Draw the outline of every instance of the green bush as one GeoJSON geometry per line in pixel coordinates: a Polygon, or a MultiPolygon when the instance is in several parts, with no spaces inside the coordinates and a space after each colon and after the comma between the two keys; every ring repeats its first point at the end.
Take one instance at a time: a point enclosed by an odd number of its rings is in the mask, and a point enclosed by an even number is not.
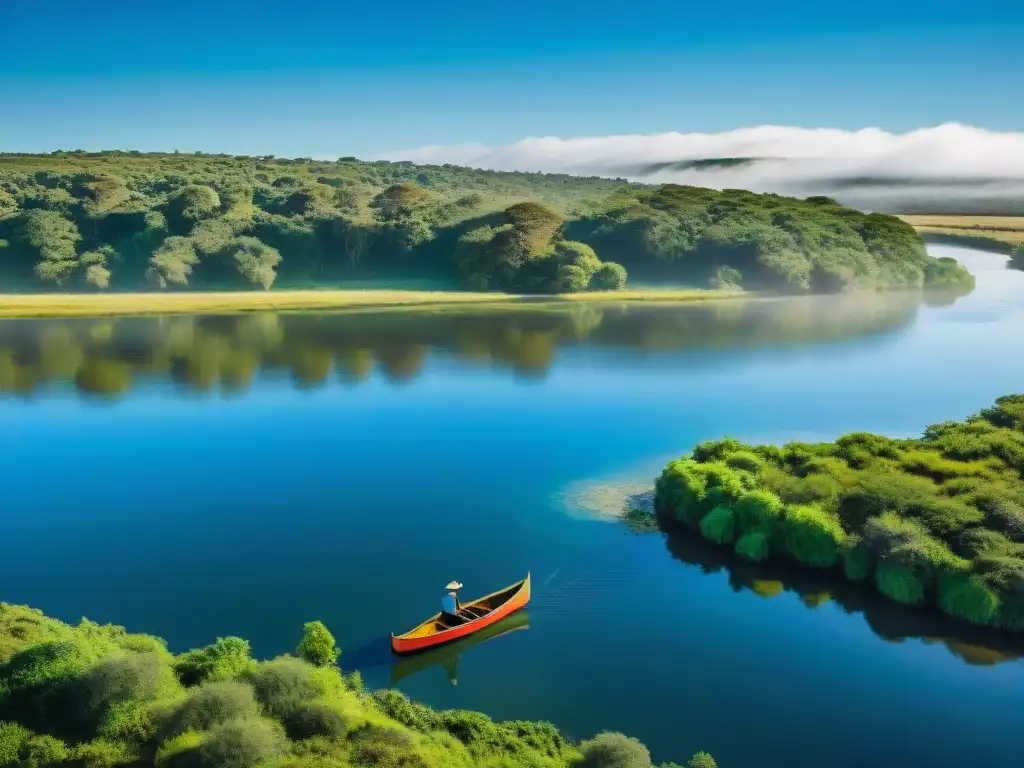
{"type": "Polygon", "coordinates": [[[876,585],[881,593],[895,601],[905,604],[919,604],[923,602],[925,590],[924,582],[911,568],[891,561],[883,561],[878,564],[875,573],[876,585]]]}
{"type": "Polygon", "coordinates": [[[198,749],[199,765],[203,768],[252,768],[261,763],[282,755],[287,751],[286,739],[280,725],[269,720],[253,719],[238,719],[221,724],[212,728],[198,749]]]}
{"type": "Polygon", "coordinates": [[[312,678],[311,668],[302,660],[291,658],[282,658],[260,664],[249,678],[258,701],[269,715],[278,717],[286,713],[303,701],[315,698],[318,692],[312,678]]]}
{"type": "Polygon", "coordinates": [[[790,555],[803,564],[818,567],[829,567],[835,565],[839,556],[839,550],[845,536],[839,521],[817,506],[811,505],[793,505],[786,507],[778,525],[783,546],[790,555]]]}
{"type": "Polygon", "coordinates": [[[602,291],[619,290],[625,287],[627,283],[627,270],[619,264],[612,262],[605,262],[594,272],[590,279],[589,289],[596,291],[602,291]]]}
{"type": "Polygon", "coordinates": [[[605,732],[597,735],[592,739],[583,742],[580,746],[582,758],[577,764],[577,768],[650,768],[652,764],[649,752],[639,741],[614,732],[605,732]]]}
{"type": "Polygon", "coordinates": [[[184,653],[175,659],[174,667],[183,684],[191,686],[206,681],[228,680],[252,670],[255,664],[250,656],[250,646],[248,641],[236,637],[219,638],[209,646],[184,653]]]}
{"type": "MultiPolygon", "coordinates": [[[[739,529],[743,532],[751,532],[760,530],[770,531],[782,515],[782,501],[774,494],[768,491],[760,490],[751,490],[740,495],[733,507],[739,529]]],[[[728,461],[741,454],[733,454],[728,461]]]]}
{"type": "Polygon", "coordinates": [[[953,572],[940,574],[938,585],[938,597],[940,608],[950,615],[982,626],[996,623],[1000,608],[1000,598],[992,589],[977,577],[967,574],[953,572]]]}
{"type": "Polygon", "coordinates": [[[176,735],[189,731],[204,731],[228,721],[258,716],[259,712],[252,687],[246,683],[231,681],[217,681],[204,683],[194,690],[190,694],[177,708],[170,717],[167,727],[169,733],[176,735]]]}
{"type": "Polygon", "coordinates": [[[707,539],[719,544],[732,543],[735,537],[735,516],[732,510],[727,507],[721,506],[715,508],[700,521],[700,529],[703,536],[707,539]]]}
{"type": "Polygon", "coordinates": [[[349,727],[350,722],[340,711],[325,702],[305,702],[298,705],[284,715],[281,719],[288,737],[293,740],[300,740],[320,736],[335,739],[342,739],[349,727]]]}
{"type": "Polygon", "coordinates": [[[32,735],[21,745],[19,768],[47,768],[66,761],[71,756],[71,752],[63,741],[49,735],[32,735]]]}
{"type": "Polygon", "coordinates": [[[112,768],[137,764],[140,756],[130,748],[128,744],[122,741],[113,741],[101,739],[97,739],[77,746],[72,751],[71,757],[74,764],[80,768],[112,768]]]}
{"type": "Polygon", "coordinates": [[[424,733],[440,729],[442,725],[437,713],[433,710],[421,704],[412,701],[401,692],[393,689],[383,689],[372,693],[372,701],[381,712],[392,719],[411,729],[424,733]]]}
{"type": "Polygon", "coordinates": [[[861,542],[858,536],[852,535],[847,538],[840,550],[845,574],[848,579],[858,581],[867,579],[871,572],[872,562],[871,553],[861,542]]]}
{"type": "Polygon", "coordinates": [[[737,540],[734,548],[737,555],[753,562],[761,562],[767,560],[770,554],[769,534],[761,530],[753,530],[744,534],[737,540]]]}
{"type": "Polygon", "coordinates": [[[717,768],[717,764],[710,754],[703,752],[698,752],[691,757],[687,763],[687,768],[717,768]]]}
{"type": "Polygon", "coordinates": [[[296,652],[297,656],[317,666],[327,666],[336,662],[340,653],[333,636],[322,622],[314,621],[305,624],[303,635],[296,652]]]}
{"type": "Polygon", "coordinates": [[[15,722],[0,722],[0,766],[6,767],[16,763],[20,755],[22,746],[32,735],[28,729],[15,722]]]}

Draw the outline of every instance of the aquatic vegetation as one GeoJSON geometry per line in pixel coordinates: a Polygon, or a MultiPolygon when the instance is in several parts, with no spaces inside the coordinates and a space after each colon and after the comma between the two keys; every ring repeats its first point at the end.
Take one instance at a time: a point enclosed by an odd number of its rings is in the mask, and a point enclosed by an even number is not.
{"type": "MultiPolygon", "coordinates": [[[[75,627],[49,618],[32,609],[0,603],[0,767],[41,768],[65,764],[93,768],[160,766],[164,768],[254,768],[258,765],[297,768],[366,765],[416,766],[423,768],[576,768],[591,766],[652,768],[649,752],[639,741],[608,732],[576,746],[549,723],[521,721],[496,722],[479,712],[433,710],[391,689],[366,693],[357,675],[346,675],[326,658],[338,652],[328,630],[317,621],[306,625],[300,647],[315,663],[289,655],[268,661],[251,660],[248,643],[238,638],[221,638],[208,647],[173,656],[159,639],[84,620],[75,627]]],[[[697,754],[690,763],[703,767],[715,765],[705,753],[697,754]]]]}
{"type": "Polygon", "coordinates": [[[928,427],[920,439],[893,439],[865,433],[848,434],[829,444],[792,443],[782,446],[747,446],[729,438],[697,445],[690,457],[669,461],[656,483],[656,509],[663,528],[675,535],[697,527],[703,537],[721,544],[731,543],[733,520],[741,535],[734,548],[736,555],[757,562],[779,556],[816,569],[838,567],[851,581],[871,581],[881,594],[905,605],[933,604],[949,615],[977,625],[1024,630],[1024,396],[1010,395],[962,422],[946,422],[928,427]]]}
{"type": "Polygon", "coordinates": [[[56,152],[48,155],[4,155],[0,160],[0,280],[19,289],[97,292],[208,287],[266,290],[283,283],[308,286],[370,276],[393,280],[425,277],[471,289],[547,293],[621,290],[628,273],[648,280],[734,291],[749,289],[794,293],[834,293],[862,289],[936,286],[962,292],[973,287],[973,278],[955,260],[930,258],[914,227],[891,215],[862,213],[828,201],[674,185],[649,186],[621,180],[342,159],[337,162],[193,154],[56,152]]]}

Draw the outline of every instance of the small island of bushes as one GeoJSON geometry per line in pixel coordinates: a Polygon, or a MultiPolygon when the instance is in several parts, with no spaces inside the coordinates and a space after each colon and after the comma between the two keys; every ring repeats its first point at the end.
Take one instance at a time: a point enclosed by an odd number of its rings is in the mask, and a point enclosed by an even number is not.
{"type": "Polygon", "coordinates": [[[930,426],[920,439],[893,439],[866,433],[849,434],[829,443],[749,446],[732,439],[701,443],[690,456],[669,462],[656,482],[656,508],[659,521],[670,536],[693,530],[712,542],[733,548],[737,556],[756,562],[784,558],[811,568],[841,568],[848,579],[871,581],[884,596],[907,605],[934,605],[949,615],[975,624],[1019,631],[1024,625],[1024,395],[1010,395],[963,422],[946,422],[930,426]]]}
{"type": "MultiPolygon", "coordinates": [[[[162,768],[346,768],[377,766],[396,768],[652,768],[650,754],[640,742],[617,733],[603,733],[579,744],[568,741],[551,724],[525,721],[495,722],[483,714],[467,711],[435,711],[393,690],[365,691],[357,673],[343,674],[335,663],[340,654],[330,633],[320,621],[307,624],[295,654],[260,662],[251,658],[249,643],[237,637],[222,638],[206,647],[174,656],[158,638],[84,620],[75,627],[46,617],[36,610],[0,603],[0,768],[102,768],[158,766],[162,768]]],[[[715,768],[714,759],[700,752],[688,761],[689,768],[715,768]]]]}

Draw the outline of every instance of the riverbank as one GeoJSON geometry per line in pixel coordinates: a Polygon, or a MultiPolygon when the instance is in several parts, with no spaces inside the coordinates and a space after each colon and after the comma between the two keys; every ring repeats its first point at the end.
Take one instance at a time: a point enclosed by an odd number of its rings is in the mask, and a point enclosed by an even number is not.
{"type": "Polygon", "coordinates": [[[1008,254],[1013,247],[1024,243],[1024,217],[1007,216],[943,215],[902,215],[898,217],[912,226],[928,241],[961,245],[1008,254]]]}
{"type": "Polygon", "coordinates": [[[947,422],[929,427],[921,439],[897,440],[866,433],[849,434],[831,443],[793,443],[782,446],[746,445],[730,438],[698,444],[690,457],[669,462],[656,483],[656,510],[669,536],[698,531],[704,539],[733,548],[736,556],[757,563],[779,558],[811,568],[839,569],[852,581],[872,581],[882,595],[903,605],[933,605],[951,617],[979,625],[1015,631],[1024,630],[1024,604],[1019,587],[1024,579],[1024,496],[1019,485],[1024,466],[1024,395],[1010,395],[963,422],[947,422]]]}
{"type": "Polygon", "coordinates": [[[473,305],[477,306],[546,303],[580,303],[611,304],[629,302],[700,302],[753,296],[748,292],[690,289],[639,289],[542,296],[487,292],[358,290],[320,290],[160,293],[88,294],[0,294],[0,318],[80,317],[171,314],[229,314],[259,311],[326,311],[365,308],[375,308],[473,305]]]}
{"type": "MultiPolygon", "coordinates": [[[[414,702],[395,690],[366,691],[358,675],[344,675],[334,661],[339,653],[333,637],[319,621],[307,624],[294,655],[261,662],[250,658],[248,641],[233,637],[219,639],[209,646],[174,656],[158,637],[128,634],[123,628],[83,621],[73,627],[30,608],[0,603],[0,765],[53,765],[69,762],[90,766],[196,766],[250,765],[272,760],[279,766],[389,765],[452,766],[525,766],[551,768],[600,764],[599,756],[611,751],[638,768],[654,768],[648,750],[638,741],[608,731],[576,745],[548,723],[519,721],[505,725],[477,712],[432,709],[414,702]]],[[[704,752],[688,761],[693,768],[714,768],[716,762],[704,752]]]]}

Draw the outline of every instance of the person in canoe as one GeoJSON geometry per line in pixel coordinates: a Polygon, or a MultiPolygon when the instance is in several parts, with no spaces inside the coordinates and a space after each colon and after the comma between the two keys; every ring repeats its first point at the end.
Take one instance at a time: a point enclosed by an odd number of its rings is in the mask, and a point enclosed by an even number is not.
{"type": "Polygon", "coordinates": [[[457,594],[457,590],[462,588],[462,584],[454,580],[446,586],[447,592],[441,599],[442,613],[461,620],[470,620],[475,618],[467,612],[463,610],[457,594]]]}

